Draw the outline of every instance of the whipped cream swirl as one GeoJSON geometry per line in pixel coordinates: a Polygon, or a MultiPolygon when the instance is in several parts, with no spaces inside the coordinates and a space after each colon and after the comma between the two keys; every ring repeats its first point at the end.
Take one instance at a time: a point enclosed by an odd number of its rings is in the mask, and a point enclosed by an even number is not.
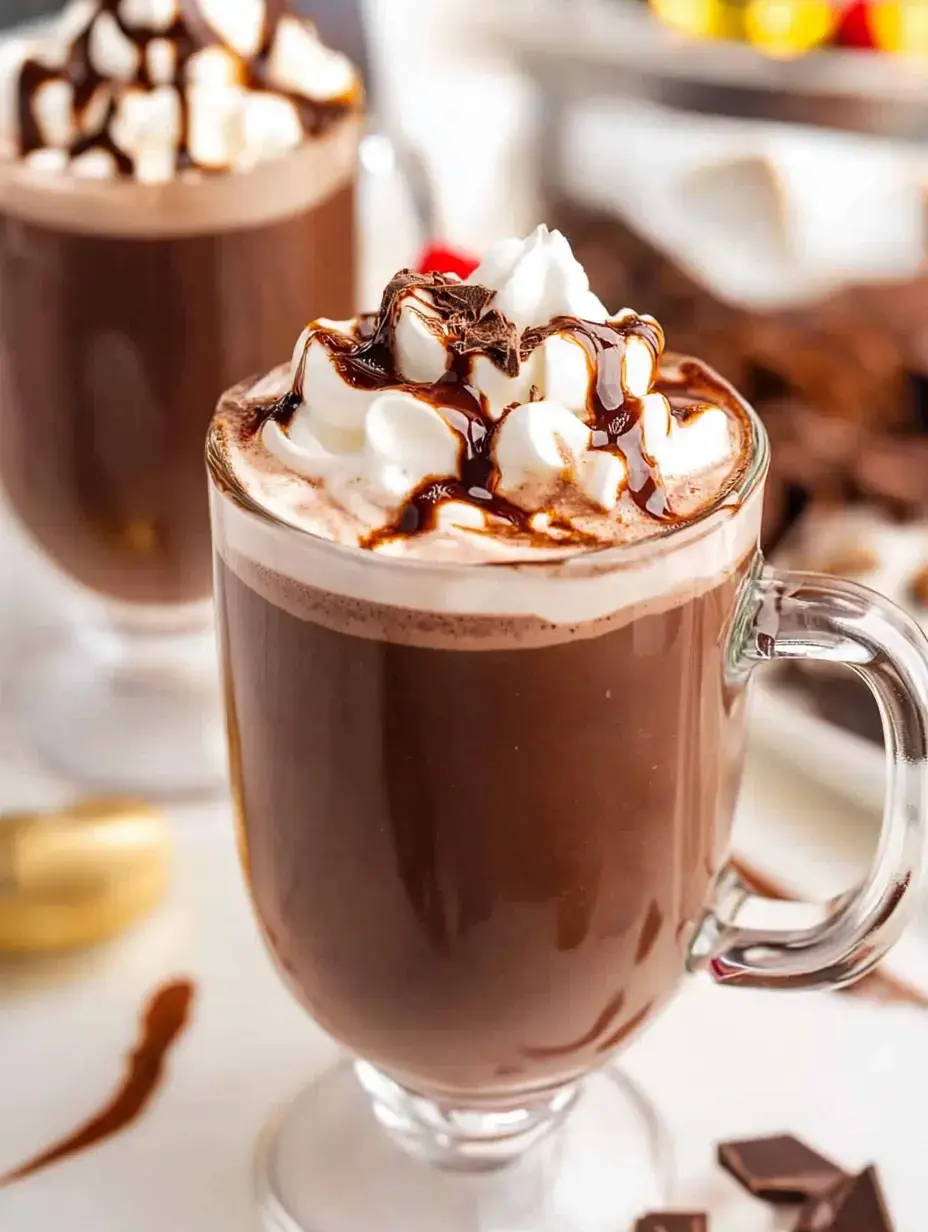
{"type": "Polygon", "coordinates": [[[10,40],[0,52],[0,142],[8,156],[19,156],[37,171],[95,179],[132,178],[142,182],[165,182],[182,173],[244,171],[298,147],[309,137],[321,135],[341,117],[359,108],[363,97],[359,77],[349,59],[323,46],[312,24],[292,11],[288,0],[71,0],[51,33],[41,38],[10,40]]]}
{"type": "Polygon", "coordinates": [[[693,402],[674,407],[655,387],[665,340],[658,322],[627,309],[612,317],[590,289],[587,277],[563,236],[540,226],[527,240],[502,240],[465,284],[451,276],[399,273],[387,287],[379,312],[348,322],[316,321],[305,330],[295,346],[286,393],[273,375],[250,391],[261,404],[254,421],[255,441],[278,472],[308,480],[312,490],[354,522],[362,546],[389,549],[399,541],[435,530],[549,547],[593,547],[622,538],[622,524],[647,522],[655,527],[693,516],[695,487],[709,473],[704,502],[715,502],[741,456],[741,427],[724,408],[693,402]]]}

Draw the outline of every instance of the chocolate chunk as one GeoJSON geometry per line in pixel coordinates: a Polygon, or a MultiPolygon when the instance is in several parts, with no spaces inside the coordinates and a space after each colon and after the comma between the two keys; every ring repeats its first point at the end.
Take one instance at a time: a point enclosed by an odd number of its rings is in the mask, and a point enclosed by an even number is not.
{"type": "Polygon", "coordinates": [[[800,1212],[793,1232],[893,1232],[894,1227],[875,1168],[871,1166],[858,1175],[840,1182],[830,1193],[814,1199],[807,1203],[800,1212]]]}
{"type": "Polygon", "coordinates": [[[667,1213],[651,1213],[638,1220],[635,1226],[635,1232],[708,1232],[708,1217],[703,1213],[667,1213]]]}
{"type": "Polygon", "coordinates": [[[467,354],[478,352],[485,355],[501,370],[511,377],[517,375],[520,367],[518,334],[515,324],[495,309],[490,309],[479,320],[473,321],[451,317],[448,323],[449,332],[456,333],[460,336],[450,344],[451,350],[458,354],[467,354]]]}
{"type": "Polygon", "coordinates": [[[810,1148],[799,1139],[789,1135],[780,1135],[767,1138],[720,1143],[718,1147],[718,1163],[755,1196],[773,1204],[803,1202],[827,1194],[845,1175],[842,1169],[810,1148]]]}

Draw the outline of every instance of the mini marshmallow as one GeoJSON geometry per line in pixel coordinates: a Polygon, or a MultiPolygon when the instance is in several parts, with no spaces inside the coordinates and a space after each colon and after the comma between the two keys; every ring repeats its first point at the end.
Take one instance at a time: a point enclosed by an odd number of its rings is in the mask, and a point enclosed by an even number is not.
{"type": "Polygon", "coordinates": [[[268,63],[268,74],[271,82],[281,90],[319,100],[330,100],[348,95],[354,88],[356,80],[356,69],[346,56],[325,46],[319,39],[310,25],[296,16],[284,15],[280,20],[268,63]]]}
{"type": "Polygon", "coordinates": [[[228,169],[242,156],[244,151],[243,118],[245,92],[241,87],[196,85],[187,90],[188,112],[188,146],[191,158],[199,166],[216,170],[228,169]]]}
{"type": "Polygon", "coordinates": [[[269,93],[245,93],[242,103],[242,149],[234,164],[238,170],[247,170],[262,162],[289,152],[302,144],[305,134],[299,114],[294,104],[288,99],[269,93]]]}
{"type": "Polygon", "coordinates": [[[313,423],[327,423],[348,432],[363,430],[369,408],[377,398],[380,391],[357,389],[347,383],[340,375],[322,341],[315,339],[307,346],[302,370],[304,399],[310,410],[313,423]]]}
{"type": "Polygon", "coordinates": [[[673,479],[696,474],[720,465],[732,456],[732,448],[728,415],[721,408],[707,407],[692,414],[685,423],[673,419],[669,439],[659,462],[662,477],[673,479]]]}
{"type": "Polygon", "coordinates": [[[265,30],[266,8],[264,0],[197,0],[198,7],[204,19],[221,41],[246,58],[254,57],[260,50],[265,30]]]}
{"type": "Polygon", "coordinates": [[[657,466],[663,479],[674,479],[697,474],[722,463],[731,456],[732,449],[728,416],[722,408],[708,407],[689,413],[687,422],[681,422],[672,415],[669,401],[662,394],[650,394],[642,402],[642,434],[645,451],[657,466]]]}
{"type": "Polygon", "coordinates": [[[268,419],[262,429],[262,440],[266,448],[291,471],[311,479],[322,479],[334,473],[339,464],[339,457],[326,449],[312,434],[304,429],[297,441],[273,419],[268,419]]]}
{"type": "Polygon", "coordinates": [[[554,334],[547,338],[541,348],[541,361],[543,369],[542,384],[545,399],[562,405],[582,418],[586,417],[594,375],[592,362],[582,342],[568,334],[554,334]]]}
{"type": "Polygon", "coordinates": [[[670,433],[672,417],[670,403],[662,393],[652,393],[642,399],[641,410],[641,429],[644,452],[655,464],[659,464],[660,458],[663,452],[670,433]]]}
{"type": "Polygon", "coordinates": [[[579,487],[590,500],[602,509],[608,512],[616,507],[621,493],[628,484],[628,470],[624,459],[614,454],[600,450],[588,451],[580,460],[577,469],[576,480],[579,487]]]}
{"type": "Polygon", "coordinates": [[[500,474],[500,490],[512,492],[527,483],[548,482],[554,481],[570,469],[589,446],[591,435],[589,428],[567,409],[552,402],[542,401],[524,404],[511,410],[499,428],[495,442],[495,461],[500,474]]]}
{"type": "Polygon", "coordinates": [[[54,175],[63,174],[68,168],[69,158],[66,150],[54,148],[42,148],[32,151],[26,155],[24,160],[25,164],[38,173],[54,175]]]}
{"type": "Polygon", "coordinates": [[[52,80],[43,83],[35,92],[32,101],[32,108],[35,119],[45,144],[50,147],[67,148],[75,136],[75,119],[73,109],[74,96],[72,87],[69,83],[58,80],[52,80]]]}
{"type": "Polygon", "coordinates": [[[499,419],[505,409],[529,401],[533,387],[541,388],[543,379],[543,367],[540,347],[526,360],[521,363],[518,373],[512,377],[503,372],[487,357],[475,356],[472,363],[472,380],[475,387],[483,394],[490,417],[495,420],[499,419]]]}
{"type": "Polygon", "coordinates": [[[395,326],[395,364],[403,380],[409,383],[433,384],[439,381],[448,369],[449,354],[445,340],[434,332],[428,325],[429,320],[440,320],[440,315],[426,292],[411,292],[403,297],[395,326]]]}
{"type": "Polygon", "coordinates": [[[119,7],[119,16],[126,26],[158,31],[166,31],[173,25],[179,14],[178,0],[121,0],[119,7]]]}
{"type": "Polygon", "coordinates": [[[89,54],[92,65],[102,78],[129,82],[136,76],[140,63],[140,51],[136,44],[124,34],[112,13],[104,11],[98,14],[92,25],[89,44],[89,54]]]}
{"type": "Polygon", "coordinates": [[[182,131],[181,105],[177,91],[171,87],[159,87],[151,91],[136,89],[126,90],[119,99],[111,128],[112,139],[135,163],[136,177],[147,182],[158,182],[172,177],[176,163],[176,154],[182,131]]]}
{"type": "Polygon", "coordinates": [[[459,473],[462,439],[433,406],[407,393],[386,393],[376,399],[369,409],[365,424],[365,459],[372,484],[379,493],[399,503],[429,478],[442,479],[459,473]]]}
{"type": "Polygon", "coordinates": [[[623,390],[634,398],[643,399],[648,395],[655,375],[655,360],[650,347],[644,339],[631,335],[626,340],[622,366],[622,380],[623,390]]]}
{"type": "Polygon", "coordinates": [[[209,46],[193,54],[187,62],[186,73],[188,84],[196,86],[239,86],[244,84],[244,74],[241,61],[228,50],[218,46],[209,46]]]}
{"type": "Polygon", "coordinates": [[[146,55],[146,66],[149,77],[155,85],[168,85],[174,81],[177,73],[178,60],[176,44],[168,39],[153,39],[147,44],[146,55]]]}
{"type": "Polygon", "coordinates": [[[114,178],[118,171],[117,163],[110,151],[103,149],[88,149],[73,159],[70,164],[70,170],[73,175],[79,178],[97,180],[105,180],[114,178]]]}

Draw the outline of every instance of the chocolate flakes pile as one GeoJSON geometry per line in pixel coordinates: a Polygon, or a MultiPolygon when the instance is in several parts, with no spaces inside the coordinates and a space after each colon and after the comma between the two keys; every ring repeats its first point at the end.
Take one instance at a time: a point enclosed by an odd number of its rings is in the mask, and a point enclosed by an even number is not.
{"type": "Polygon", "coordinates": [[[729,379],[762,414],[773,444],[773,464],[765,516],[765,547],[773,550],[810,506],[836,503],[874,505],[895,519],[928,520],[928,272],[912,281],[854,287],[819,303],[789,311],[757,312],[723,302],[618,218],[559,201],[551,209],[554,223],[569,235],[578,260],[589,270],[594,291],[609,304],[644,304],[666,328],[669,350],[699,355],[729,379]]]}
{"type": "MultiPolygon", "coordinates": [[[[871,1165],[858,1174],[850,1174],[794,1136],[779,1135],[765,1138],[721,1143],[717,1149],[718,1163],[744,1188],[755,1197],[773,1206],[798,1206],[796,1222],[791,1225],[792,1232],[893,1232],[894,1227],[876,1169],[871,1165]]],[[[648,1214],[638,1221],[634,1232],[710,1232],[709,1216],[704,1213],[665,1213],[648,1214]]]]}

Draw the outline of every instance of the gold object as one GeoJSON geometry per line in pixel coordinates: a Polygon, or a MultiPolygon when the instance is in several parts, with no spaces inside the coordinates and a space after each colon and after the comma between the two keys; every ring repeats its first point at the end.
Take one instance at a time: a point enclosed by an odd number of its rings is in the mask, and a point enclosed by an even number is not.
{"type": "Polygon", "coordinates": [[[89,801],[54,812],[16,814],[0,818],[0,953],[40,953],[88,946],[114,936],[150,912],[164,896],[169,879],[170,843],[164,817],[148,804],[135,801],[89,801]]]}

